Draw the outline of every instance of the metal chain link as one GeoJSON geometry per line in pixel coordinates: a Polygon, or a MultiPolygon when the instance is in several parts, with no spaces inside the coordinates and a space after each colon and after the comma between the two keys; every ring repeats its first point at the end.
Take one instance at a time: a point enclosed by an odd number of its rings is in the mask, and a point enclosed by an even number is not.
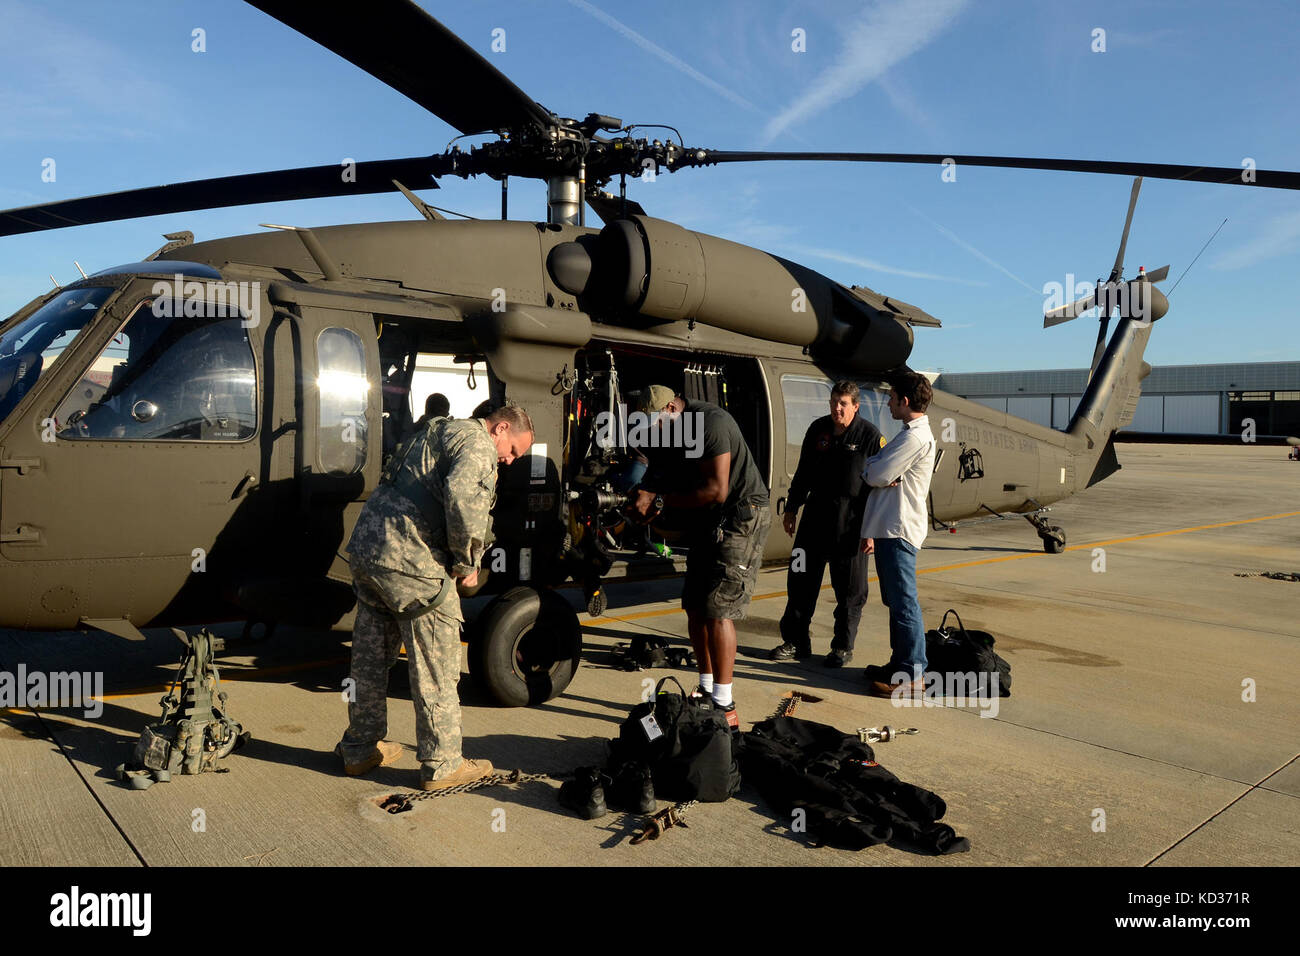
{"type": "Polygon", "coordinates": [[[1276,580],[1292,582],[1300,582],[1300,573],[1294,572],[1262,571],[1251,571],[1249,572],[1238,572],[1233,576],[1242,577],[1262,577],[1276,580]]]}
{"type": "Polygon", "coordinates": [[[496,772],[468,783],[443,789],[391,794],[377,805],[391,814],[404,812],[413,808],[413,804],[420,801],[469,792],[497,785],[524,783],[542,780],[559,780],[559,776],[548,773],[526,773],[520,770],[507,772],[496,772]]]}

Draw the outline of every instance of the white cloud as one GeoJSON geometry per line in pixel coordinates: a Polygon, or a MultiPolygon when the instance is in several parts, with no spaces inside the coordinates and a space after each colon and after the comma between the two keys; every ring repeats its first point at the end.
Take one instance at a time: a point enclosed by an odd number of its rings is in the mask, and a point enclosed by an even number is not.
{"type": "Polygon", "coordinates": [[[0,140],[33,140],[50,142],[99,139],[106,135],[133,137],[146,134],[143,130],[123,127],[113,119],[122,115],[124,102],[163,115],[172,98],[165,86],[143,78],[130,67],[141,52],[114,45],[95,33],[77,28],[74,18],[63,16],[54,18],[35,6],[8,2],[0,12],[6,27],[0,34],[0,61],[5,64],[7,90],[0,92],[0,140]]]}
{"type": "Polygon", "coordinates": [[[1209,266],[1216,270],[1233,270],[1247,267],[1261,261],[1300,251],[1300,209],[1277,216],[1263,225],[1248,242],[1223,254],[1209,266]]]}
{"type": "Polygon", "coordinates": [[[856,93],[932,40],[952,24],[969,0],[879,0],[855,23],[843,24],[845,38],[843,47],[834,61],[797,99],[767,124],[763,135],[769,141],[793,125],[856,93]]]}

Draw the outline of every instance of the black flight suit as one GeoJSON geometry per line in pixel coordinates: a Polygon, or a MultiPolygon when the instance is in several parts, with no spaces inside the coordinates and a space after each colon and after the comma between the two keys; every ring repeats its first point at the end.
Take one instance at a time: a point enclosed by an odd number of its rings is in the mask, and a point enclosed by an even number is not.
{"type": "Polygon", "coordinates": [[[832,648],[852,652],[862,611],[868,595],[868,556],[859,552],[861,524],[869,487],[862,477],[866,459],[878,453],[884,444],[880,431],[867,420],[857,416],[841,436],[835,436],[830,415],[815,420],[806,433],[784,511],[804,510],[798,521],[787,585],[788,603],[779,627],[784,641],[802,649],[810,645],[809,628],[828,562],[836,601],[832,648]]]}

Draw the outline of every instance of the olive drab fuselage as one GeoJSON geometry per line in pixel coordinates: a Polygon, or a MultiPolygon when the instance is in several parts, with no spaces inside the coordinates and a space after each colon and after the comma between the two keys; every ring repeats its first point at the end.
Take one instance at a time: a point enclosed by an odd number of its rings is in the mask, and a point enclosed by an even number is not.
{"type": "MultiPolygon", "coordinates": [[[[529,411],[535,428],[532,452],[499,472],[484,590],[496,593],[523,581],[547,586],[591,577],[577,545],[584,519],[575,492],[585,462],[571,459],[577,396],[591,369],[617,364],[627,387],[706,367],[734,390],[728,395],[779,515],[808,422],[825,413],[831,382],[848,377],[865,386],[862,409],[889,437],[897,428],[884,411],[884,372],[905,362],[912,345],[912,324],[871,290],[848,290],[806,267],[641,216],[632,235],[545,223],[420,221],[336,226],[311,231],[325,262],[297,234],[278,231],[186,245],[150,261],[99,274],[34,301],[0,327],[0,561],[0,626],[49,630],[92,625],[131,637],[140,626],[243,619],[331,626],[347,621],[354,601],[343,547],[390,454],[410,426],[409,389],[417,354],[453,355],[486,371],[486,398],[515,401],[529,411]]],[[[1150,326],[1123,319],[1067,431],[1056,431],[938,391],[928,413],[941,450],[930,495],[933,519],[946,522],[993,512],[1028,512],[1069,496],[1118,468],[1109,438],[1135,406],[1150,326]]],[[[791,539],[770,534],[765,561],[785,561],[791,539]]]]}

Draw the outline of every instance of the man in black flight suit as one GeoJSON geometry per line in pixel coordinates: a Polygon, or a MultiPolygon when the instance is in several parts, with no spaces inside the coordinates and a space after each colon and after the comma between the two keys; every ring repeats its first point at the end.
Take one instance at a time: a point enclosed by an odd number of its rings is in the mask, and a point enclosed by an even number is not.
{"type": "Polygon", "coordinates": [[[861,477],[866,459],[879,452],[885,441],[875,426],[859,416],[859,388],[852,382],[842,381],[835,384],[830,397],[830,415],[815,420],[806,433],[782,518],[785,533],[795,535],[797,511],[806,505],[793,548],[787,586],[788,602],[779,626],[784,643],[771,652],[771,660],[786,661],[808,657],[812,654],[809,627],[828,562],[836,601],[832,646],[823,664],[828,667],[841,667],[850,660],[862,611],[868,595],[868,561],[859,549],[859,532],[869,487],[861,477]]]}

